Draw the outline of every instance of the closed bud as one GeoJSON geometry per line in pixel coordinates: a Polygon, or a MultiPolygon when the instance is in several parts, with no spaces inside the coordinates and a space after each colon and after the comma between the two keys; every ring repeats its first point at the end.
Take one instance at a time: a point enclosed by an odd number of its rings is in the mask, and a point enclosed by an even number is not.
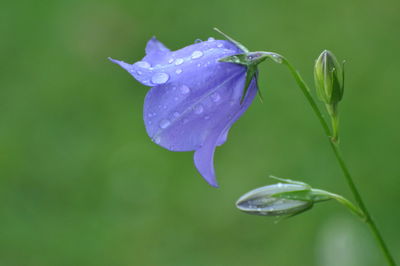
{"type": "Polygon", "coordinates": [[[295,215],[312,207],[314,201],[306,200],[299,200],[273,196],[275,195],[287,192],[308,191],[310,187],[300,184],[295,184],[280,183],[258,188],[247,193],[240,197],[236,204],[238,209],[249,214],[269,216],[295,215]]]}
{"type": "Polygon", "coordinates": [[[320,55],[316,61],[314,69],[314,76],[315,84],[318,96],[325,104],[336,105],[342,99],[344,91],[344,76],[343,70],[341,66],[332,52],[325,50],[320,55]]]}

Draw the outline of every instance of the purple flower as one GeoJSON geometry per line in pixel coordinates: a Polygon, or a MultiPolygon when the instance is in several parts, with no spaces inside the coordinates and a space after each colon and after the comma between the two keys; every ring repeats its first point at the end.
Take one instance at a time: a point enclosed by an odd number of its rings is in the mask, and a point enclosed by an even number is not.
{"type": "Polygon", "coordinates": [[[228,132],[235,121],[241,116],[251,103],[257,91],[256,79],[253,78],[243,99],[246,76],[246,67],[238,64],[219,62],[219,59],[244,52],[232,42],[210,38],[206,41],[196,43],[172,52],[154,37],[146,45],[146,55],[141,61],[131,64],[116,60],[110,59],[126,70],[137,80],[147,86],[152,87],[145,97],[143,116],[147,133],[155,143],[171,151],[195,151],[194,160],[197,169],[207,182],[213,186],[217,187],[213,161],[215,147],[221,145],[226,141],[228,132]]]}

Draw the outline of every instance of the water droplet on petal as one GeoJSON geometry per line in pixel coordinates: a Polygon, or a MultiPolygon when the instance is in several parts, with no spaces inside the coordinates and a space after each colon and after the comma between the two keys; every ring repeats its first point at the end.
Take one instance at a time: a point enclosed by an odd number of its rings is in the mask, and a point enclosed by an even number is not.
{"type": "Polygon", "coordinates": [[[203,106],[200,104],[196,105],[194,108],[194,112],[197,114],[201,114],[204,110],[203,106]]]}
{"type": "Polygon", "coordinates": [[[203,41],[200,39],[196,39],[194,43],[199,43],[203,41]]]}
{"type": "Polygon", "coordinates": [[[183,63],[185,61],[181,58],[179,58],[175,60],[175,65],[179,65],[183,63]]]}
{"type": "Polygon", "coordinates": [[[169,59],[168,63],[170,64],[175,60],[171,58],[172,59],[169,59]]]}
{"type": "Polygon", "coordinates": [[[178,69],[174,72],[177,74],[178,74],[182,73],[182,69],[178,69]]]}
{"type": "Polygon", "coordinates": [[[207,120],[211,117],[208,116],[205,116],[204,119],[207,120]]]}
{"type": "Polygon", "coordinates": [[[213,102],[217,102],[220,101],[221,97],[220,97],[219,93],[216,92],[212,94],[211,97],[211,98],[213,102]]]}
{"type": "Polygon", "coordinates": [[[214,41],[216,40],[212,37],[209,37],[208,40],[210,42],[214,41]]]}
{"type": "Polygon", "coordinates": [[[153,141],[157,144],[159,144],[161,142],[161,138],[158,136],[154,138],[153,141]]]}
{"type": "Polygon", "coordinates": [[[223,45],[224,44],[220,43],[216,46],[219,48],[223,47],[223,45]]]}
{"type": "Polygon", "coordinates": [[[182,85],[180,88],[181,93],[184,94],[188,94],[190,92],[190,88],[187,86],[186,85],[182,85]]]}
{"type": "Polygon", "coordinates": [[[157,84],[163,84],[167,82],[169,78],[169,75],[166,73],[158,72],[153,75],[151,79],[152,83],[157,84]]]}
{"type": "Polygon", "coordinates": [[[160,124],[160,128],[164,129],[168,127],[170,125],[170,121],[166,119],[162,120],[161,120],[160,124]]]}
{"type": "Polygon", "coordinates": [[[194,51],[192,54],[191,58],[194,59],[195,59],[199,58],[203,56],[203,52],[199,51],[194,51]]]}
{"type": "Polygon", "coordinates": [[[146,68],[146,69],[151,67],[151,66],[148,62],[142,61],[140,61],[136,63],[137,66],[142,68],[146,68]]]}
{"type": "Polygon", "coordinates": [[[141,71],[137,71],[138,76],[139,75],[142,75],[142,72],[141,71]]]}

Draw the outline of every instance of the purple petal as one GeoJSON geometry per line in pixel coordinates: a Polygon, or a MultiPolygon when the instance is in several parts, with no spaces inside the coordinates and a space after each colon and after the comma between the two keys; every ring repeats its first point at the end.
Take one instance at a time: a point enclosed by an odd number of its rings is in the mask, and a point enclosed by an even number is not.
{"type": "Polygon", "coordinates": [[[146,52],[146,56],[141,60],[147,62],[154,66],[158,64],[165,64],[166,62],[166,58],[167,54],[169,54],[170,50],[163,44],[154,37],[148,41],[148,42],[145,49],[146,52]]]}
{"type": "Polygon", "coordinates": [[[147,54],[142,60],[131,65],[122,61],[109,58],[111,61],[118,64],[127,71],[137,80],[144,85],[153,87],[162,84],[173,81],[180,78],[178,75],[183,72],[183,69],[190,67],[195,68],[197,64],[206,65],[212,65],[220,58],[242,52],[240,49],[230,42],[221,40],[207,41],[191,45],[176,51],[171,52],[162,44],[153,37],[149,42],[146,48],[147,54]]]}
{"type": "Polygon", "coordinates": [[[240,117],[248,108],[257,92],[257,88],[256,84],[255,79],[253,79],[245,99],[242,105],[237,108],[231,119],[227,120],[219,126],[221,127],[215,129],[214,133],[209,135],[200,149],[196,150],[194,157],[194,162],[199,172],[208,183],[214,187],[218,187],[215,174],[213,159],[216,146],[222,145],[221,141],[225,142],[227,133],[235,121],[237,121],[240,117]]]}
{"type": "Polygon", "coordinates": [[[177,151],[196,151],[194,157],[196,167],[203,177],[213,186],[217,186],[213,163],[215,147],[221,145],[226,141],[228,132],[233,123],[241,116],[251,103],[257,90],[255,79],[251,83],[243,104],[240,104],[245,82],[246,68],[236,64],[219,62],[218,60],[227,56],[244,52],[228,41],[210,39],[204,42],[194,44],[176,51],[169,51],[164,45],[153,37],[148,43],[146,49],[146,55],[142,60],[131,65],[121,61],[110,59],[125,69],[136,79],[144,85],[153,87],[146,96],[144,106],[144,120],[147,132],[154,142],[170,150],[177,151]]]}
{"type": "MultiPolygon", "coordinates": [[[[177,151],[187,151],[199,149],[207,136],[216,128],[227,120],[230,120],[232,116],[239,107],[244,84],[245,71],[244,67],[227,63],[218,63],[227,66],[221,68],[222,75],[218,75],[218,71],[202,71],[202,75],[193,76],[189,73],[192,79],[183,79],[181,83],[172,83],[152,88],[146,96],[144,107],[144,119],[147,132],[152,139],[158,144],[170,150],[177,151]]],[[[214,66],[214,69],[219,69],[214,66]]]]}

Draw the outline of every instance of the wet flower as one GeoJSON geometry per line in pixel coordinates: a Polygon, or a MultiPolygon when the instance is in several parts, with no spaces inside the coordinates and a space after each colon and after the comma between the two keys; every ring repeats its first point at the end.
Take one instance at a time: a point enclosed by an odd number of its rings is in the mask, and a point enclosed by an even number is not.
{"type": "Polygon", "coordinates": [[[146,45],[146,55],[141,61],[131,64],[112,59],[111,60],[126,70],[137,80],[147,86],[152,87],[145,97],[143,116],[147,133],[155,143],[171,151],[195,151],[194,160],[197,169],[207,182],[213,186],[217,187],[213,161],[215,149],[226,141],[229,130],[233,124],[245,111],[251,103],[257,91],[257,85],[254,77],[245,92],[246,67],[242,65],[217,61],[223,58],[245,52],[231,41],[209,39],[204,41],[193,44],[176,51],[171,51],[154,37],[146,45]],[[245,91],[244,99],[241,97],[245,91]]]}

